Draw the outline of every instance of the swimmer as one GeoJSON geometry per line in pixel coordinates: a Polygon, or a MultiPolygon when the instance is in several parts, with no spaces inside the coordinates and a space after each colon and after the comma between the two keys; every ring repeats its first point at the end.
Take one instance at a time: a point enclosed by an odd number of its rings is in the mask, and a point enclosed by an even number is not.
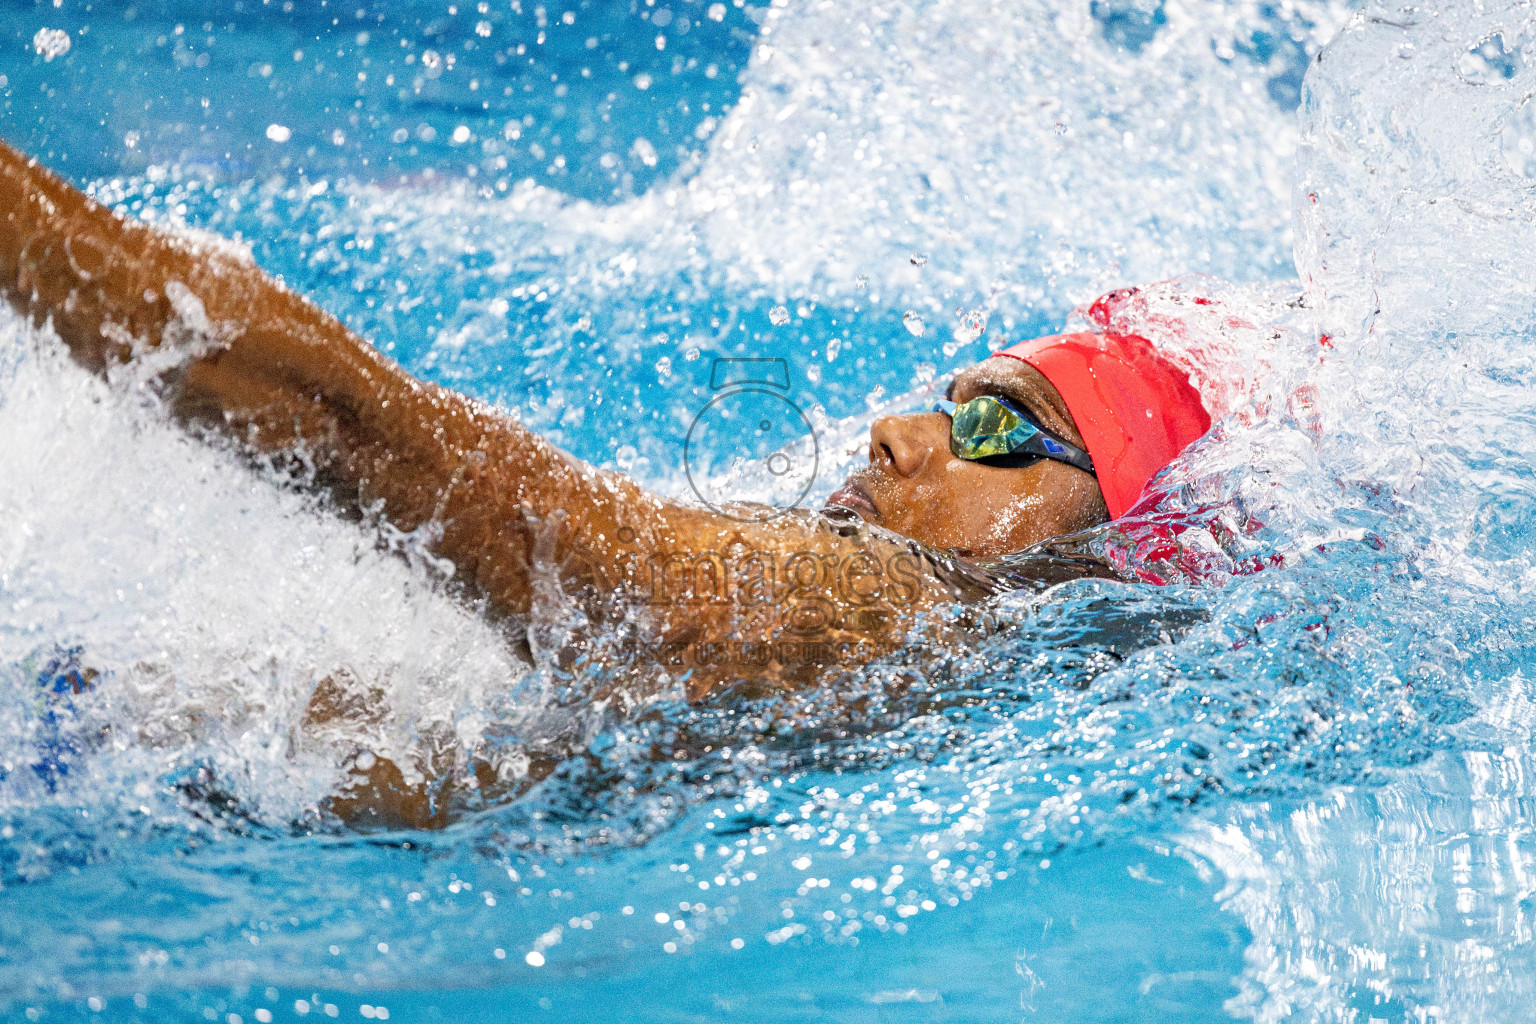
{"type": "MultiPolygon", "coordinates": [[[[235,246],[210,237],[161,231],[104,208],[27,157],[0,143],[0,290],[23,315],[51,326],[79,364],[114,380],[156,390],[174,416],[193,430],[224,436],[255,458],[287,460],[338,506],[423,538],[434,555],[451,563],[454,585],[526,638],[529,617],[552,600],[569,602],[586,625],[556,657],[573,657],[591,638],[623,632],[631,642],[602,656],[633,658],[639,670],[665,670],[697,701],[732,683],[756,690],[809,683],[829,665],[850,665],[898,648],[923,611],[1017,587],[1020,571],[1050,580],[1105,572],[1089,560],[1057,556],[1047,542],[1125,514],[1150,479],[1210,425],[1190,381],[1141,338],[1079,333],[1024,342],[957,374],[940,409],[878,419],[870,429],[869,464],[851,475],[820,513],[802,510],[765,518],[730,506],[721,511],[651,494],[623,475],[584,464],[485,403],[412,376],[330,315],[268,276],[235,246]]],[[[363,803],[412,820],[409,795],[388,796],[390,780],[380,775],[363,803]]]]}

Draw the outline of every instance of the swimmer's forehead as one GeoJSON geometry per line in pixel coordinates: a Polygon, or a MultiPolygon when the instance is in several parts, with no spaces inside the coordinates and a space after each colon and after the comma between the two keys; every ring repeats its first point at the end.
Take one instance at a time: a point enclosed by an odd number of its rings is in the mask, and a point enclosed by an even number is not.
{"type": "Polygon", "coordinates": [[[1061,434],[1066,439],[1081,446],[1082,440],[1059,392],[1041,372],[1024,360],[1003,356],[994,356],[957,373],[946,390],[946,399],[960,403],[984,395],[993,395],[1007,398],[1038,418],[1043,425],[1061,434]]]}

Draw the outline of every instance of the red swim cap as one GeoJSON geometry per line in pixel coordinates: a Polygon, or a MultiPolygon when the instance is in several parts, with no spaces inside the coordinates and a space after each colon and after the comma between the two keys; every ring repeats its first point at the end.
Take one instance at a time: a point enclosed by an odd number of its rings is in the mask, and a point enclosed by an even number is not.
{"type": "Polygon", "coordinates": [[[1147,483],[1210,427],[1210,418],[1186,372],[1180,371],[1148,341],[1135,335],[1079,333],[1033,339],[993,354],[1020,359],[1041,372],[1061,394],[1092,458],[1110,518],[1119,518],[1135,504],[1147,483]]]}

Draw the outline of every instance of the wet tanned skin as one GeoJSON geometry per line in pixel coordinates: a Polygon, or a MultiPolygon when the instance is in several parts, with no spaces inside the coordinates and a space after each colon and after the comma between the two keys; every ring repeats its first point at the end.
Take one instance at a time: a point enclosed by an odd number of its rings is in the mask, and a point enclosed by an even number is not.
{"type": "MultiPolygon", "coordinates": [[[[314,304],[282,287],[228,242],[160,231],[105,209],[23,155],[0,143],[0,293],[32,321],[49,323],[81,366],[159,392],[177,418],[266,458],[293,456],[312,468],[312,483],[343,509],[369,510],[401,531],[425,530],[435,554],[453,563],[455,584],[508,622],[509,640],[556,588],[597,626],[623,619],[641,642],[635,672],[662,670],[684,679],[690,700],[742,678],[759,687],[804,685],[830,664],[848,665],[898,647],[917,613],[943,603],[987,596],[990,582],[895,535],[978,556],[1009,552],[1104,519],[1103,503],[1092,477],[1054,462],[1004,470],[963,462],[948,454],[948,417],[936,414],[881,419],[872,430],[871,464],[840,494],[864,519],[893,533],[802,513],[751,524],[649,493],[624,476],[585,465],[484,403],[413,377],[314,304]],[[766,660],[689,660],[708,640],[771,656],[766,660]]],[[[440,799],[404,785],[398,767],[381,758],[334,807],[344,818],[421,826],[444,823],[440,799]]],[[[993,359],[957,377],[951,395],[959,401],[994,388],[1021,401],[1064,437],[1081,443],[1060,398],[1040,374],[1015,360],[993,359]]],[[[376,710],[329,676],[316,682],[310,721],[316,729],[376,710]]]]}

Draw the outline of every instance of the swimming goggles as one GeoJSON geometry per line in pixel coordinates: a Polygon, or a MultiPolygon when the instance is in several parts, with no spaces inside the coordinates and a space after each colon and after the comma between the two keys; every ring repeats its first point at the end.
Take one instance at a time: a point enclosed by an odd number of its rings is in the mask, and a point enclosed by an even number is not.
{"type": "Polygon", "coordinates": [[[1094,472],[1093,462],[1088,453],[1072,445],[1036,422],[1034,418],[1002,396],[983,395],[959,404],[941,399],[933,410],[946,413],[951,419],[950,448],[955,457],[997,466],[1016,467],[1027,466],[1042,458],[1058,461],[1090,473],[1094,472]]]}

